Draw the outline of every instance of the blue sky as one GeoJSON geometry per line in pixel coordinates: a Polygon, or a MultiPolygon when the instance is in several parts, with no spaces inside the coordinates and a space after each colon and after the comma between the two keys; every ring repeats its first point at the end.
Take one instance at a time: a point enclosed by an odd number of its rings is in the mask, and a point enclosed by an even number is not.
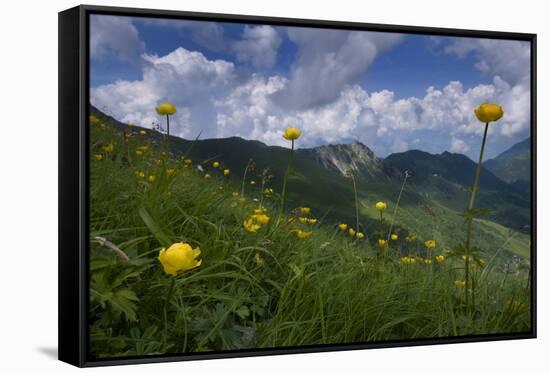
{"type": "Polygon", "coordinates": [[[299,147],[309,147],[329,143],[362,141],[380,156],[411,149],[419,149],[437,153],[447,150],[463,153],[474,159],[478,151],[482,127],[471,111],[482,102],[498,102],[504,106],[505,118],[491,128],[487,155],[491,158],[529,135],[529,45],[525,42],[442,37],[422,35],[362,32],[173,20],[162,20],[92,15],[91,32],[91,91],[92,103],[120,120],[146,126],[159,120],[153,110],[159,102],[174,102],[179,109],[174,119],[175,133],[183,137],[192,137],[202,130],[205,137],[222,137],[236,135],[274,145],[286,145],[279,135],[288,124],[302,128],[304,135],[299,147]]]}

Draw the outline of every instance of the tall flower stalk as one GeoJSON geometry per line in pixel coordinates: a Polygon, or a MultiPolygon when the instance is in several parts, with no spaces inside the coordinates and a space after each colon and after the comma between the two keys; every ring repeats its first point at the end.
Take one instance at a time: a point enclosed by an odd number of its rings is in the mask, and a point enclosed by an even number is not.
{"type": "Polygon", "coordinates": [[[359,214],[358,197],[357,192],[356,181],[354,176],[352,172],[350,172],[350,176],[352,180],[354,191],[355,205],[356,225],[356,232],[360,233],[359,226],[359,214]]]}
{"type": "Polygon", "coordinates": [[[283,137],[287,140],[291,141],[291,145],[288,164],[283,178],[283,183],[281,195],[280,214],[284,213],[285,206],[286,192],[286,188],[289,174],[292,166],[294,150],[294,142],[301,136],[301,131],[294,127],[289,127],[284,130],[283,137]]]}
{"type": "Polygon", "coordinates": [[[404,173],[404,178],[398,197],[393,213],[390,223],[390,224],[387,236],[387,241],[389,242],[395,219],[396,214],[398,209],[401,197],[406,183],[408,179],[411,175],[411,172],[407,169],[404,173]]]}
{"type": "Polygon", "coordinates": [[[245,185],[247,173],[250,166],[253,160],[251,157],[248,161],[244,171],[243,176],[241,188],[241,196],[244,197],[245,191],[245,185]]]}
{"type": "Polygon", "coordinates": [[[465,246],[465,278],[464,276],[465,302],[467,311],[470,312],[469,292],[470,286],[470,261],[472,234],[472,229],[474,214],[474,206],[477,193],[486,142],[489,125],[490,122],[494,122],[502,118],[504,113],[502,107],[496,104],[489,104],[485,103],[480,105],[474,112],[477,118],[485,124],[482,142],[474,180],[468,205],[468,209],[466,214],[467,228],[467,232],[465,246]]]}
{"type": "Polygon", "coordinates": [[[166,116],[167,132],[167,137],[171,136],[170,135],[170,122],[169,117],[170,115],[174,115],[176,112],[176,107],[174,104],[168,103],[160,103],[156,108],[156,110],[159,115],[166,116]]]}

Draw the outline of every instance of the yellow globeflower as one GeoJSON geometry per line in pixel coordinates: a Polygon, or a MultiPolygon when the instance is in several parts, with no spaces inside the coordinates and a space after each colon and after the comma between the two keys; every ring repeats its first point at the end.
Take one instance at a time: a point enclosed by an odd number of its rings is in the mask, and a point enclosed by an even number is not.
{"type": "Polygon", "coordinates": [[[504,113],[502,108],[500,105],[492,103],[484,103],[474,110],[476,117],[482,122],[486,123],[490,122],[494,122],[498,120],[502,117],[504,113]]]}
{"type": "Polygon", "coordinates": [[[311,224],[315,224],[318,220],[314,218],[309,218],[308,220],[307,218],[307,223],[311,224]]]}
{"type": "Polygon", "coordinates": [[[379,239],[378,242],[379,247],[382,249],[387,249],[388,247],[388,242],[387,240],[379,239]]]}
{"type": "Polygon", "coordinates": [[[145,135],[148,133],[144,130],[140,130],[139,133],[141,135],[145,135]]]}
{"type": "Polygon", "coordinates": [[[103,159],[103,155],[101,154],[95,154],[94,156],[95,160],[99,161],[103,159]]]}
{"type": "Polygon", "coordinates": [[[306,223],[308,219],[305,217],[300,217],[298,218],[301,223],[306,223]]]}
{"type": "Polygon", "coordinates": [[[361,232],[357,232],[356,235],[357,238],[360,239],[364,238],[364,234],[361,232]]]}
{"type": "Polygon", "coordinates": [[[225,169],[223,172],[224,177],[225,176],[228,176],[230,174],[230,170],[229,169],[225,169]]]}
{"type": "Polygon", "coordinates": [[[100,123],[100,119],[94,115],[90,115],[89,118],[89,120],[90,124],[95,125],[100,123]]]}
{"type": "Polygon", "coordinates": [[[193,162],[192,161],[191,159],[186,159],[182,162],[184,162],[184,164],[189,165],[193,162]]]}
{"type": "Polygon", "coordinates": [[[246,219],[243,223],[244,228],[250,232],[256,233],[261,227],[258,223],[257,224],[253,218],[248,218],[250,219],[246,219]]]}
{"type": "Polygon", "coordinates": [[[168,103],[160,103],[156,108],[157,113],[160,115],[172,115],[176,113],[176,107],[174,104],[168,103]]]}
{"type": "Polygon", "coordinates": [[[150,175],[149,177],[148,175],[148,181],[150,182],[154,182],[156,178],[154,175],[150,175]]]}
{"type": "Polygon", "coordinates": [[[139,150],[137,150],[135,151],[136,155],[140,156],[143,155],[143,151],[139,150]]]}
{"type": "Polygon", "coordinates": [[[456,280],[454,283],[456,286],[464,288],[465,286],[465,281],[463,280],[456,280]]]}
{"type": "Polygon", "coordinates": [[[396,241],[398,239],[398,235],[396,234],[391,234],[391,239],[392,241],[396,241]]]}
{"type": "Polygon", "coordinates": [[[265,194],[271,194],[273,193],[273,189],[271,188],[266,188],[264,191],[265,194]]]}
{"type": "Polygon", "coordinates": [[[217,168],[221,165],[220,164],[218,161],[214,161],[216,162],[213,162],[212,166],[215,168],[217,168]]]}
{"type": "Polygon", "coordinates": [[[347,224],[343,223],[342,223],[338,225],[338,228],[342,231],[348,230],[347,229],[347,224]]]}
{"type": "Polygon", "coordinates": [[[264,225],[269,223],[270,217],[264,214],[255,214],[251,216],[256,222],[260,224],[264,224],[264,225]]]}
{"type": "Polygon", "coordinates": [[[250,180],[250,185],[255,185],[256,183],[253,179],[251,182],[250,180]]]}
{"type": "Polygon", "coordinates": [[[380,202],[377,202],[375,206],[377,210],[381,212],[385,210],[387,208],[387,204],[384,202],[378,201],[380,202]]]}
{"type": "Polygon", "coordinates": [[[170,176],[174,174],[176,170],[172,168],[168,168],[170,169],[166,169],[166,173],[169,177],[170,176]]]}
{"type": "Polygon", "coordinates": [[[442,255],[439,255],[435,256],[435,260],[439,263],[442,263],[445,259],[446,258],[442,255]]]}
{"type": "Polygon", "coordinates": [[[141,178],[145,177],[145,173],[142,171],[136,171],[135,174],[136,176],[141,178]]]}
{"type": "Polygon", "coordinates": [[[207,179],[211,178],[211,175],[207,173],[208,174],[205,174],[204,178],[207,179]]]}
{"type": "Polygon", "coordinates": [[[295,233],[298,238],[303,239],[308,237],[313,233],[311,232],[299,230],[294,230],[295,233]]]}
{"type": "Polygon", "coordinates": [[[405,257],[403,257],[400,259],[401,263],[406,264],[413,264],[415,261],[415,259],[407,256],[405,257]]]}
{"type": "Polygon", "coordinates": [[[432,260],[430,259],[424,259],[424,263],[430,265],[432,264],[432,260]]]}
{"type": "Polygon", "coordinates": [[[163,248],[160,250],[158,258],[162,265],[165,273],[176,276],[178,271],[185,271],[200,266],[203,260],[196,260],[201,253],[200,247],[193,249],[189,244],[182,242],[173,244],[167,249],[163,248]]]}
{"type": "Polygon", "coordinates": [[[298,139],[301,135],[301,131],[294,127],[290,127],[286,128],[283,134],[283,136],[286,140],[293,141],[298,139]]]}
{"type": "Polygon", "coordinates": [[[436,241],[434,240],[426,240],[425,243],[426,248],[432,250],[436,248],[436,241]]]}
{"type": "Polygon", "coordinates": [[[348,232],[350,236],[354,236],[356,233],[356,232],[353,228],[349,228],[348,232]]]}
{"type": "Polygon", "coordinates": [[[310,213],[311,209],[308,207],[301,207],[300,209],[299,207],[299,211],[302,215],[306,215],[310,213]]]}
{"type": "Polygon", "coordinates": [[[410,243],[410,242],[414,242],[416,238],[416,237],[412,235],[409,235],[405,237],[405,240],[410,243]]]}
{"type": "Polygon", "coordinates": [[[113,144],[110,144],[102,146],[102,150],[106,152],[113,152],[114,148],[114,145],[113,144]]]}

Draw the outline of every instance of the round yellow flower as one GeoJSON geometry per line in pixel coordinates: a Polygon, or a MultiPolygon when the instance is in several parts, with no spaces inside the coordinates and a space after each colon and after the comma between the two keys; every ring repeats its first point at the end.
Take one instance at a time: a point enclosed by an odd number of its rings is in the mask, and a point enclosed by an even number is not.
{"type": "Polygon", "coordinates": [[[343,223],[342,223],[338,225],[338,228],[342,231],[348,230],[347,229],[347,224],[343,223]]]}
{"type": "Polygon", "coordinates": [[[229,169],[225,169],[223,172],[224,177],[225,176],[228,176],[230,174],[230,170],[229,169]]]}
{"type": "Polygon", "coordinates": [[[136,155],[140,156],[143,155],[143,151],[139,150],[137,150],[135,151],[136,155]]]}
{"type": "Polygon", "coordinates": [[[191,159],[186,159],[182,162],[184,162],[184,164],[189,165],[193,162],[192,161],[191,159]]]}
{"type": "Polygon", "coordinates": [[[310,213],[311,209],[308,207],[301,207],[300,209],[299,207],[299,211],[302,215],[306,215],[310,213]]]}
{"type": "Polygon", "coordinates": [[[270,217],[264,214],[255,214],[251,216],[254,220],[260,224],[262,224],[264,225],[269,223],[270,217]]]}
{"type": "Polygon", "coordinates": [[[217,168],[221,165],[220,164],[218,161],[214,161],[216,162],[213,162],[212,166],[215,168],[217,168]]]}
{"type": "Polygon", "coordinates": [[[299,230],[294,230],[295,233],[298,238],[303,239],[308,237],[313,233],[311,232],[299,230]]]}
{"type": "Polygon", "coordinates": [[[268,210],[264,207],[260,207],[262,208],[257,208],[253,210],[254,212],[254,214],[262,214],[266,212],[268,210]]]}
{"type": "Polygon", "coordinates": [[[100,123],[100,119],[94,115],[90,115],[89,118],[89,120],[90,124],[95,125],[100,123]]]}
{"type": "Polygon", "coordinates": [[[430,265],[432,264],[432,260],[430,259],[424,259],[424,263],[430,265]]]}
{"type": "Polygon", "coordinates": [[[318,220],[314,218],[309,218],[308,220],[307,218],[307,223],[311,224],[315,224],[318,220]]]}
{"type": "Polygon", "coordinates": [[[211,175],[207,173],[207,174],[204,175],[204,178],[207,179],[211,178],[211,175]]]}
{"type": "Polygon", "coordinates": [[[174,174],[176,170],[172,168],[168,168],[170,169],[166,169],[166,173],[169,177],[170,176],[174,174]]]}
{"type": "Polygon", "coordinates": [[[271,188],[266,188],[264,191],[265,194],[271,194],[273,193],[273,189],[271,188]]]}
{"type": "Polygon", "coordinates": [[[168,103],[160,103],[156,108],[157,113],[160,115],[172,115],[176,113],[176,107],[174,104],[168,103]]]}
{"type": "Polygon", "coordinates": [[[364,234],[361,232],[357,232],[356,235],[357,238],[360,239],[364,238],[364,234]]]}
{"type": "Polygon", "coordinates": [[[390,238],[391,238],[392,241],[396,241],[398,239],[398,235],[396,234],[391,234],[390,238]]]}
{"type": "Polygon", "coordinates": [[[416,238],[416,237],[412,235],[409,235],[405,237],[405,240],[410,243],[410,242],[414,242],[416,238]]]}
{"type": "Polygon", "coordinates": [[[481,122],[485,123],[498,121],[502,117],[504,113],[502,108],[500,105],[492,103],[484,103],[474,110],[475,115],[481,122]]]}
{"type": "Polygon", "coordinates": [[[290,127],[286,128],[283,134],[283,136],[286,140],[293,141],[298,139],[301,135],[301,131],[294,127],[290,127]]]}
{"type": "Polygon", "coordinates": [[[401,263],[406,264],[413,264],[415,261],[415,259],[407,256],[405,257],[403,257],[400,259],[401,263]]]}
{"type": "Polygon", "coordinates": [[[436,241],[434,240],[426,240],[425,243],[426,248],[432,250],[436,248],[436,241]]]}
{"type": "Polygon", "coordinates": [[[135,174],[136,176],[141,178],[145,177],[145,173],[142,171],[136,171],[135,174]]]}
{"type": "Polygon", "coordinates": [[[377,202],[375,206],[378,211],[383,211],[387,208],[387,204],[384,202],[378,201],[380,202],[377,202]]]}
{"type": "Polygon", "coordinates": [[[253,179],[251,182],[250,180],[250,185],[255,185],[256,183],[253,179]]]}
{"type": "Polygon", "coordinates": [[[176,276],[178,271],[184,271],[195,268],[201,265],[202,260],[196,260],[201,253],[200,247],[193,249],[189,244],[182,242],[173,244],[167,249],[163,248],[160,250],[158,258],[164,269],[165,273],[176,276]]]}
{"type": "Polygon", "coordinates": [[[354,236],[356,233],[356,232],[353,228],[349,228],[348,232],[350,236],[354,236]]]}
{"type": "Polygon", "coordinates": [[[442,255],[439,255],[435,256],[435,260],[439,263],[442,263],[445,259],[446,258],[442,255]]]}
{"type": "Polygon", "coordinates": [[[102,146],[102,150],[106,152],[113,152],[114,148],[114,145],[113,144],[110,144],[102,146]]]}
{"type": "Polygon", "coordinates": [[[139,133],[141,135],[145,135],[148,133],[144,130],[140,130],[139,133]]]}
{"type": "Polygon", "coordinates": [[[388,247],[388,242],[387,240],[379,239],[378,242],[379,247],[382,249],[387,249],[388,247]]]}
{"type": "Polygon", "coordinates": [[[456,280],[454,283],[456,286],[464,288],[465,286],[465,281],[463,280],[456,280]]]}
{"type": "Polygon", "coordinates": [[[262,227],[257,223],[255,221],[253,218],[248,218],[250,219],[246,219],[243,223],[244,228],[250,232],[255,233],[262,227]]]}
{"type": "Polygon", "coordinates": [[[148,175],[148,181],[150,182],[154,182],[156,178],[154,175],[150,175],[149,177],[148,175]]]}
{"type": "Polygon", "coordinates": [[[95,160],[100,161],[103,159],[103,155],[101,154],[95,154],[94,156],[95,160]]]}

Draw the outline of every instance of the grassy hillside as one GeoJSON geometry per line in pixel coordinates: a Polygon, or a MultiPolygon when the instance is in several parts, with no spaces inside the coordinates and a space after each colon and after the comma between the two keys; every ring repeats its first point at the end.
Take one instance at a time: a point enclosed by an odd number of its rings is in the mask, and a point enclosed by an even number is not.
{"type": "MultiPolygon", "coordinates": [[[[396,219],[398,227],[413,226],[418,239],[411,245],[400,237],[382,252],[375,242],[385,234],[397,191],[382,184],[361,185],[362,229],[369,239],[353,238],[324,216],[334,210],[336,219],[349,216],[348,209],[353,208],[348,181],[318,167],[298,154],[295,160],[296,170],[288,186],[291,197],[286,211],[279,211],[278,187],[286,160],[284,148],[262,155],[262,144],[246,148],[247,154],[214,139],[209,148],[217,149],[220,167],[213,167],[214,156],[177,139],[169,145],[157,133],[95,119],[90,123],[90,346],[93,357],[104,357],[173,353],[196,353],[202,351],[344,343],[496,333],[522,332],[531,329],[528,270],[514,261],[502,271],[502,250],[515,250],[503,243],[493,256],[480,254],[472,264],[475,283],[473,310],[466,312],[462,298],[463,260],[441,244],[448,240],[440,222],[451,221],[459,232],[459,225],[448,208],[432,203],[424,208],[425,200],[412,192],[407,191],[396,219]],[[158,258],[161,249],[182,241],[200,250],[201,265],[172,276],[164,272],[158,258]],[[271,177],[265,187],[275,189],[267,194],[259,187],[262,157],[268,157],[271,165],[284,164],[269,170],[271,177]],[[254,233],[246,229],[246,222],[260,207],[268,218],[254,233]],[[374,208],[375,197],[388,199],[387,219],[380,223],[374,208]],[[243,196],[242,172],[253,155],[258,168],[247,177],[243,196]],[[420,241],[435,238],[438,243],[434,250],[427,250],[420,241]],[[324,195],[307,183],[310,176],[323,185],[324,195]],[[311,207],[310,213],[300,212],[299,207],[311,207]],[[325,201],[327,189],[331,194],[331,201],[325,201]],[[315,207],[307,203],[321,200],[315,207]],[[222,173],[231,165],[229,175],[222,173]]],[[[497,238],[506,236],[506,229],[495,223],[475,224],[487,237],[477,241],[483,249],[497,243],[497,238]]],[[[525,238],[515,235],[516,244],[525,238]]]]}

